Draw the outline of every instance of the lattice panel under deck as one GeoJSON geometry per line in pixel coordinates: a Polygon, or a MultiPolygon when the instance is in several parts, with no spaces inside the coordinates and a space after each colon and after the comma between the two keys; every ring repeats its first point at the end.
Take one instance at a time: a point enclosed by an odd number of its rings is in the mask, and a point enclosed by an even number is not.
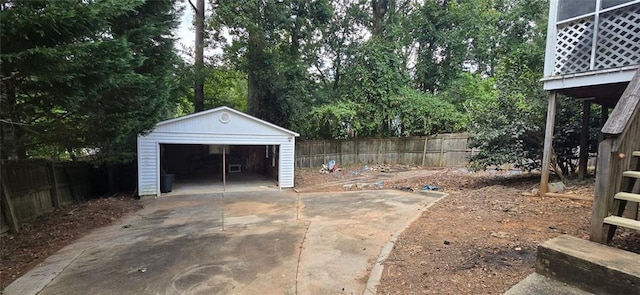
{"type": "Polygon", "coordinates": [[[640,63],[640,4],[636,4],[630,6],[605,13],[600,16],[595,69],[607,69],[637,64],[640,63]]]}
{"type": "Polygon", "coordinates": [[[555,58],[554,75],[576,73],[590,70],[590,61],[594,29],[592,18],[585,18],[568,23],[558,27],[555,58]]]}

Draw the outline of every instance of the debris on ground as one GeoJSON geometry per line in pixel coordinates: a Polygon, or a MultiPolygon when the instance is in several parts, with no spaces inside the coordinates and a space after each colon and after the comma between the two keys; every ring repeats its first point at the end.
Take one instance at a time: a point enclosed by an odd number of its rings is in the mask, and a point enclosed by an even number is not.
{"type": "MultiPolygon", "coordinates": [[[[384,181],[384,189],[422,188],[427,185],[445,188],[448,196],[430,207],[398,237],[393,250],[384,264],[384,272],[377,294],[501,294],[533,272],[537,247],[540,243],[565,233],[580,238],[588,238],[592,202],[588,201],[537,196],[541,174],[503,171],[488,171],[472,172],[465,168],[431,170],[399,165],[369,165],[370,171],[362,171],[362,166],[347,167],[339,177],[319,176],[311,170],[296,170],[296,187],[303,191],[343,191],[343,185],[384,181]],[[352,173],[359,170],[358,176],[352,173]]],[[[620,228],[610,245],[640,254],[640,232],[620,228]]],[[[570,180],[565,182],[571,193],[582,196],[593,196],[594,178],[579,182],[570,180]]],[[[421,193],[429,191],[417,190],[421,193]]]]}
{"type": "Polygon", "coordinates": [[[440,188],[438,186],[432,185],[423,185],[422,188],[422,190],[439,190],[440,188]]]}
{"type": "Polygon", "coordinates": [[[563,192],[566,188],[565,184],[561,181],[557,182],[549,183],[548,186],[548,192],[553,193],[559,193],[563,192]]]}

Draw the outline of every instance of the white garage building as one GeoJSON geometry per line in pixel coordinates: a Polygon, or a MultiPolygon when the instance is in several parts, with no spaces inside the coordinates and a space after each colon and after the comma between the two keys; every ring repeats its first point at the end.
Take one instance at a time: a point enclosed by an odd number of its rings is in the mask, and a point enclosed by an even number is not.
{"type": "Polygon", "coordinates": [[[161,178],[168,173],[177,179],[201,179],[224,182],[228,173],[251,173],[264,175],[276,180],[279,188],[290,188],[294,186],[295,139],[299,134],[227,107],[221,107],[205,111],[169,120],[158,123],[153,131],[147,134],[140,134],[137,139],[138,161],[138,183],[139,195],[161,195],[161,178]]]}

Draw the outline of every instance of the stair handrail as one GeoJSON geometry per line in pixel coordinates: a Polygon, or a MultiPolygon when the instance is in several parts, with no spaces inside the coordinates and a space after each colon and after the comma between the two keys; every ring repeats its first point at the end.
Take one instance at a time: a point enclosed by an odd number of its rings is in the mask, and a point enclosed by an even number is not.
{"type": "Polygon", "coordinates": [[[594,242],[606,243],[607,234],[605,230],[607,226],[603,224],[604,218],[608,216],[613,203],[613,196],[620,191],[623,170],[630,168],[633,150],[640,150],[640,68],[630,82],[601,130],[605,139],[599,143],[594,200],[592,210],[590,238],[594,242]]]}

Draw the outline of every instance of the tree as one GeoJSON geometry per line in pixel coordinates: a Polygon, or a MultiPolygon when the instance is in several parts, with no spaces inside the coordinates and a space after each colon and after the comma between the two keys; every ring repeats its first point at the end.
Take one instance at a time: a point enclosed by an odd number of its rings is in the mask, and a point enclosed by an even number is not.
{"type": "Polygon", "coordinates": [[[350,61],[345,70],[345,77],[341,83],[341,93],[343,93],[343,99],[356,103],[358,107],[357,117],[359,122],[360,129],[356,130],[358,136],[370,137],[377,136],[395,136],[394,121],[398,114],[398,110],[401,106],[394,98],[398,96],[403,88],[408,85],[409,80],[401,58],[398,54],[397,49],[383,39],[374,37],[362,46],[359,56],[350,61]]]}
{"type": "Polygon", "coordinates": [[[212,28],[226,28],[233,37],[233,43],[226,48],[226,59],[247,75],[248,83],[248,105],[247,110],[250,114],[274,123],[287,127],[291,126],[292,120],[300,109],[299,104],[309,100],[309,82],[307,69],[312,58],[308,53],[315,31],[330,20],[331,10],[327,0],[304,1],[300,0],[274,1],[251,0],[242,2],[224,1],[215,1],[215,14],[212,20],[212,28]]]}
{"type": "Polygon", "coordinates": [[[203,71],[204,67],[204,52],[205,42],[204,38],[205,26],[205,0],[197,0],[196,5],[195,5],[189,0],[189,2],[193,9],[195,14],[195,57],[194,68],[195,72],[194,79],[194,103],[195,111],[199,112],[204,110],[204,83],[205,75],[203,71]]]}
{"type": "MultiPolygon", "coordinates": [[[[16,126],[17,135],[11,139],[20,152],[18,156],[23,157],[38,155],[38,150],[65,152],[72,156],[96,153],[103,160],[116,161],[131,158],[135,149],[135,135],[149,129],[167,114],[167,103],[170,92],[170,79],[175,60],[171,30],[176,24],[174,1],[144,1],[138,0],[81,2],[69,0],[42,0],[38,1],[5,1],[2,5],[0,41],[3,45],[0,57],[2,64],[2,118],[16,126]]],[[[7,151],[2,155],[7,157],[15,152],[7,151]]]]}

